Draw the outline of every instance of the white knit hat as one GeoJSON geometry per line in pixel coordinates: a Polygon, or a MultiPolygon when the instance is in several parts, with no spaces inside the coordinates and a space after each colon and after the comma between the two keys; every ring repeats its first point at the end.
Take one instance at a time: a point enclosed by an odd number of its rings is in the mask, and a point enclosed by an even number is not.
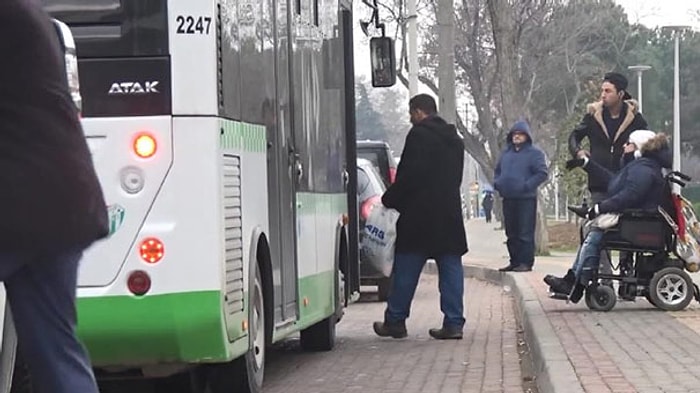
{"type": "Polygon", "coordinates": [[[656,136],[655,132],[648,130],[637,130],[632,132],[629,137],[628,142],[633,143],[636,147],[634,154],[637,158],[641,157],[641,151],[644,145],[651,139],[656,136]]]}

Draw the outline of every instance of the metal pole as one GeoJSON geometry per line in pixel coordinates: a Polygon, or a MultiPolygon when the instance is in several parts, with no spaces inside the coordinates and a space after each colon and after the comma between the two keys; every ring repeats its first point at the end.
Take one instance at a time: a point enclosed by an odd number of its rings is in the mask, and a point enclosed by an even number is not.
{"type": "Polygon", "coordinates": [[[653,67],[646,65],[634,65],[627,68],[631,70],[636,72],[637,78],[637,90],[638,96],[639,112],[643,112],[643,91],[642,76],[643,72],[648,70],[653,67]]]}
{"type": "Polygon", "coordinates": [[[555,209],[554,207],[555,213],[555,220],[559,222],[559,172],[558,167],[555,167],[554,176],[554,189],[555,195],[554,194],[555,209]]]}
{"type": "MultiPolygon", "coordinates": [[[[673,168],[676,172],[681,170],[680,134],[680,88],[679,65],[679,61],[680,43],[679,39],[680,31],[676,29],[675,34],[674,68],[674,95],[673,120],[674,124],[673,135],[673,168]]],[[[674,183],[678,191],[680,187],[674,183]]]]}
{"type": "Polygon", "coordinates": [[[408,26],[408,56],[409,68],[408,72],[409,86],[409,96],[412,97],[417,94],[418,86],[418,65],[417,42],[417,31],[416,24],[417,20],[416,9],[416,0],[407,0],[408,26]]]}
{"type": "MultiPolygon", "coordinates": [[[[689,26],[675,25],[670,26],[664,26],[663,28],[671,31],[674,36],[674,90],[673,121],[674,125],[673,132],[673,170],[677,171],[681,171],[681,155],[680,116],[680,74],[679,69],[680,65],[679,61],[680,53],[680,36],[681,32],[689,28],[689,26]]],[[[673,183],[673,188],[674,192],[680,193],[680,186],[673,183]]]]}

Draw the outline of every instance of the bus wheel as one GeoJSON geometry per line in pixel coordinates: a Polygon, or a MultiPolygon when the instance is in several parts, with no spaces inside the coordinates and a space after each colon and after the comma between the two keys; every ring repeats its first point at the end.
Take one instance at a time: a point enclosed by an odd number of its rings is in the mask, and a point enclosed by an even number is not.
{"type": "Polygon", "coordinates": [[[333,349],[335,343],[336,331],[337,316],[334,314],[319,322],[300,332],[300,344],[302,348],[307,351],[329,351],[333,349]]]}
{"type": "Polygon", "coordinates": [[[235,359],[230,363],[212,366],[207,374],[208,393],[258,393],[262,392],[265,358],[265,322],[263,288],[260,270],[256,263],[255,281],[250,288],[249,330],[251,345],[245,355],[235,359]]]}

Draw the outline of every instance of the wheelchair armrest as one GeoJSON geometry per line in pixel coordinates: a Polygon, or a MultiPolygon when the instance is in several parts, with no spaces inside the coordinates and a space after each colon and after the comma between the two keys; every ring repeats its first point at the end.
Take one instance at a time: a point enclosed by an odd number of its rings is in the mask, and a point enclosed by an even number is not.
{"type": "Polygon", "coordinates": [[[642,209],[627,209],[622,212],[621,219],[658,219],[662,218],[661,214],[657,211],[654,211],[642,209]]]}

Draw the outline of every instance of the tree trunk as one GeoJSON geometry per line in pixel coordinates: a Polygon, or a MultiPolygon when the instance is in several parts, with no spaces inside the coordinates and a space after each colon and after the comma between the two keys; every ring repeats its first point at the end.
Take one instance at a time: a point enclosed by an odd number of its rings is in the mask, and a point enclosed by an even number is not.
{"type": "Polygon", "coordinates": [[[491,20],[497,65],[501,107],[501,114],[504,128],[508,128],[519,118],[525,116],[523,112],[524,101],[518,78],[520,74],[518,63],[519,57],[516,30],[515,10],[508,0],[492,0],[488,2],[489,13],[491,20]]]}

